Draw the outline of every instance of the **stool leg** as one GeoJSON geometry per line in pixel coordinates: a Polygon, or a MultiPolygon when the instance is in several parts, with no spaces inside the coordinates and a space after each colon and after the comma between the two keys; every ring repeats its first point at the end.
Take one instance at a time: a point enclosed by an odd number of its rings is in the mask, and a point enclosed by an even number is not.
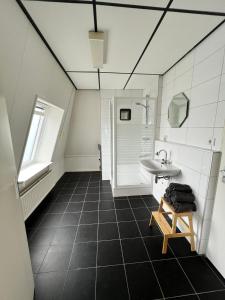
{"type": "Polygon", "coordinates": [[[189,222],[189,226],[191,234],[191,238],[190,236],[191,242],[191,251],[195,251],[195,246],[194,235],[193,224],[192,215],[190,215],[188,216],[189,222]]]}
{"type": "Polygon", "coordinates": [[[172,226],[172,233],[176,233],[177,220],[177,216],[175,215],[173,215],[172,226]]]}
{"type": "Polygon", "coordinates": [[[149,227],[151,227],[152,223],[153,216],[151,212],[151,215],[149,223],[149,227]]]}
{"type": "Polygon", "coordinates": [[[167,252],[168,242],[168,238],[165,234],[164,236],[163,243],[162,254],[166,254],[167,252]]]}
{"type": "Polygon", "coordinates": [[[160,212],[162,212],[163,208],[163,202],[162,198],[161,198],[158,210],[160,212]]]}

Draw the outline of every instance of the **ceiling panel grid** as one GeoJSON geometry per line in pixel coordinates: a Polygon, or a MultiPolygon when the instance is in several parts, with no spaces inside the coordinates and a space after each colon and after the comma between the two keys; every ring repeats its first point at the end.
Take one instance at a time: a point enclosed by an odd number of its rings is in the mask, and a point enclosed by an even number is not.
{"type": "Polygon", "coordinates": [[[169,2],[168,0],[96,0],[96,12],[98,30],[106,32],[106,63],[99,73],[93,68],[88,37],[88,32],[94,29],[93,1],[84,1],[68,0],[55,2],[51,0],[27,0],[22,2],[26,9],[57,58],[79,89],[99,89],[98,74],[102,89],[121,89],[127,81],[126,89],[145,88],[149,85],[154,88],[158,76],[146,75],[138,75],[134,73],[155,74],[163,74],[174,65],[223,21],[225,16],[211,15],[209,13],[225,13],[225,0],[174,0],[157,28],[160,19],[169,2]],[[120,7],[123,5],[139,5],[139,7],[120,7]],[[148,41],[155,30],[155,33],[148,46],[148,41]],[[179,10],[173,13],[170,9],[179,10]],[[137,62],[137,66],[134,71],[137,62]]]}

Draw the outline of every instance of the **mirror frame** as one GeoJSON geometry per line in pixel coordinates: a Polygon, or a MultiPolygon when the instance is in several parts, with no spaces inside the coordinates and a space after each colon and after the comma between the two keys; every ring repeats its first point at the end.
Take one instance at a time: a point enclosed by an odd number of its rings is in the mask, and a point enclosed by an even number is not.
{"type": "Polygon", "coordinates": [[[190,101],[189,99],[184,92],[181,92],[173,96],[169,104],[168,109],[168,122],[170,125],[169,120],[169,107],[174,98],[179,95],[182,94],[187,101],[186,114],[185,118],[184,119],[180,124],[179,127],[171,127],[171,124],[170,127],[173,128],[181,128],[184,123],[188,117],[189,115],[189,105],[190,101]]]}

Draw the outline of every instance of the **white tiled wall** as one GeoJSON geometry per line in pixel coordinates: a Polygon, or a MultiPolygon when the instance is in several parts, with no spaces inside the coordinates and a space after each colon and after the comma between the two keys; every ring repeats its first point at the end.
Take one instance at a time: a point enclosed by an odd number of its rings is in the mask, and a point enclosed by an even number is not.
{"type": "Polygon", "coordinates": [[[159,139],[215,150],[220,150],[222,130],[224,126],[225,116],[225,25],[223,25],[207,39],[166,74],[163,78],[163,85],[161,109],[158,114],[159,124],[158,122],[159,129],[157,130],[159,139]],[[189,117],[180,129],[170,128],[167,119],[167,113],[168,105],[174,95],[183,91],[188,97],[190,101],[190,106],[189,117]]]}
{"type": "MultiPolygon", "coordinates": [[[[197,241],[197,248],[199,252],[204,253],[206,248],[209,232],[214,201],[220,157],[220,153],[215,151],[220,151],[221,147],[222,136],[225,120],[225,25],[223,25],[194,50],[181,61],[163,77],[163,83],[161,105],[157,117],[157,137],[159,140],[156,144],[156,149],[163,148],[170,152],[172,163],[180,167],[182,171],[182,175],[172,180],[188,184],[193,188],[196,199],[198,209],[194,217],[194,224],[197,241]],[[189,116],[181,128],[171,128],[167,120],[167,114],[168,106],[173,96],[183,91],[190,100],[189,112],[189,116]]],[[[158,198],[162,196],[168,183],[167,181],[161,181],[153,186],[154,195],[158,198]]]]}
{"type": "MultiPolygon", "coordinates": [[[[199,252],[204,253],[205,251],[209,233],[209,228],[211,220],[213,204],[214,204],[215,190],[217,182],[218,173],[220,158],[220,152],[214,152],[210,150],[198,148],[197,147],[159,141],[156,141],[155,146],[155,150],[166,149],[169,155],[169,160],[171,160],[172,164],[181,169],[181,174],[177,177],[171,179],[172,182],[177,182],[190,185],[196,198],[197,212],[194,213],[194,229],[196,237],[196,244],[199,252]]],[[[157,184],[153,183],[153,194],[158,200],[162,197],[169,182],[165,180],[160,180],[157,184]]]]}
{"type": "Polygon", "coordinates": [[[147,127],[146,124],[146,113],[145,109],[141,106],[137,106],[136,103],[140,102],[145,105],[147,101],[141,97],[136,98],[132,97],[133,98],[115,98],[115,103],[117,111],[117,120],[113,120],[116,122],[117,156],[117,165],[134,164],[139,164],[139,159],[140,155],[149,154],[152,158],[153,151],[155,128],[154,121],[155,123],[155,105],[156,99],[152,98],[148,100],[148,105],[150,106],[148,115],[149,117],[149,122],[147,127]],[[131,109],[131,121],[120,121],[120,109],[124,108],[131,109]]]}
{"type": "Polygon", "coordinates": [[[111,99],[109,98],[102,98],[101,101],[101,141],[102,161],[102,179],[105,180],[110,180],[111,178],[111,138],[110,109],[110,103],[111,99]]]}
{"type": "Polygon", "coordinates": [[[142,97],[143,95],[143,90],[101,90],[101,135],[102,157],[102,179],[105,180],[110,180],[112,179],[111,172],[112,156],[111,149],[112,151],[111,138],[111,126],[110,103],[113,99],[115,97],[142,97]]]}

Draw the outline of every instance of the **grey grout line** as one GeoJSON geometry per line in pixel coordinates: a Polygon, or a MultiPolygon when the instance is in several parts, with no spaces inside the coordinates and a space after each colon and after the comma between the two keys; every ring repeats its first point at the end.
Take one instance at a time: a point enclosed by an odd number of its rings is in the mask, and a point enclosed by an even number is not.
{"type": "MultiPolygon", "coordinates": [[[[77,228],[73,244],[72,246],[71,253],[69,261],[67,270],[65,278],[64,283],[62,290],[61,295],[63,295],[65,288],[68,276],[68,274],[69,272],[72,259],[73,252],[76,241],[77,236],[79,228],[77,228]]],[[[81,218],[82,213],[85,201],[83,201],[82,208],[81,212],[79,217],[78,224],[79,225],[81,218]]],[[[89,177],[89,181],[90,183],[90,178],[92,177],[89,177]]],[[[87,192],[85,195],[85,199],[87,194],[87,192]]]]}
{"type": "MultiPolygon", "coordinates": [[[[136,219],[135,219],[138,230],[140,234],[143,244],[145,248],[145,250],[147,254],[150,264],[151,262],[152,269],[154,273],[156,279],[158,283],[159,288],[160,288],[161,293],[163,297],[164,300],[165,298],[165,294],[164,296],[163,290],[160,284],[160,282],[157,275],[152,262],[146,246],[140,230],[138,223],[138,221],[136,221],[136,219]]],[[[134,212],[133,211],[133,207],[132,209],[130,202],[130,200],[127,196],[128,201],[134,217],[135,218],[134,212]]]]}
{"type": "MultiPolygon", "coordinates": [[[[41,223],[42,223],[44,218],[45,218],[47,213],[43,214],[43,217],[38,225],[34,231],[31,235],[32,236],[28,239],[31,241],[34,235],[40,227],[41,223]]],[[[34,227],[29,227],[32,228],[34,227]]]]}
{"type": "Polygon", "coordinates": [[[129,287],[127,275],[126,270],[124,257],[123,252],[120,233],[118,222],[117,216],[117,212],[115,211],[116,218],[117,224],[117,228],[120,241],[120,246],[121,252],[123,263],[123,265],[125,276],[127,288],[129,300],[131,300],[130,292],[129,287]]]}
{"type": "MultiPolygon", "coordinates": [[[[140,230],[138,222],[136,222],[136,224],[137,226],[142,239],[143,245],[144,243],[145,250],[148,256],[148,258],[151,264],[153,272],[154,272],[155,277],[157,281],[161,292],[163,297],[163,299],[165,299],[165,295],[164,295],[162,287],[161,287],[159,279],[157,275],[153,264],[151,260],[150,256],[148,252],[148,250],[146,246],[143,238],[142,237],[141,230],[140,230]]],[[[131,206],[129,198],[128,197],[128,201],[130,205],[130,207],[135,218],[135,216],[133,210],[133,208],[131,206]]],[[[147,205],[146,207],[150,213],[151,213],[148,208],[147,205]]],[[[147,204],[144,201],[145,205],[147,204]]],[[[149,217],[150,219],[150,216],[149,217]]]]}
{"type": "MultiPolygon", "coordinates": [[[[215,275],[220,282],[221,282],[225,289],[225,282],[222,281],[222,280],[215,271],[210,265],[207,260],[206,260],[204,256],[200,255],[204,260],[207,265],[215,275]]],[[[187,258],[189,257],[185,257],[183,259],[187,258]]]]}
{"type": "MultiPolygon", "coordinates": [[[[39,270],[40,270],[42,266],[49,251],[49,249],[52,245],[52,241],[53,241],[56,233],[56,228],[53,236],[53,238],[50,244],[49,245],[48,249],[43,259],[41,265],[40,263],[39,270]]],[[[64,216],[65,212],[64,212],[61,217],[59,222],[60,224],[64,216]]],[[[70,202],[69,201],[66,207],[67,208],[70,202]]],[[[40,222],[39,227],[40,229],[41,227],[40,228],[41,223],[40,222]]],[[[43,217],[42,221],[43,223],[43,219],[44,219],[43,217]]],[[[71,197],[70,200],[72,197],[71,195],[71,197]]],[[[66,209],[65,210],[66,212],[66,209]]],[[[46,215],[45,216],[46,218],[46,215]]]]}
{"type": "MultiPolygon", "coordinates": [[[[177,299],[182,299],[183,297],[190,296],[196,296],[196,294],[194,293],[188,293],[190,294],[185,294],[177,296],[175,296],[175,299],[179,298],[177,299]]],[[[166,297],[165,300],[168,299],[174,299],[174,296],[170,296],[172,297],[166,297]]]]}
{"type": "Polygon", "coordinates": [[[200,298],[197,293],[191,281],[183,268],[179,261],[179,260],[175,254],[171,246],[168,244],[168,246],[173,254],[177,262],[184,274],[193,290],[198,299],[200,300],[200,298]]]}
{"type": "MultiPolygon", "coordinates": [[[[148,219],[141,220],[137,220],[134,214],[134,210],[143,207],[139,207],[135,208],[131,207],[131,202],[134,198],[130,199],[127,197],[124,199],[127,199],[132,213],[135,220],[126,221],[122,221],[118,222],[117,215],[117,210],[125,210],[128,208],[120,209],[98,210],[94,210],[98,212],[98,223],[80,224],[81,218],[83,212],[84,203],[88,203],[86,201],[82,201],[82,208],[80,212],[70,212],[65,209],[63,213],[44,213],[42,219],[32,234],[29,240],[31,240],[36,231],[40,228],[51,228],[57,231],[57,228],[68,227],[73,227],[77,229],[75,235],[71,252],[70,259],[68,267],[65,271],[67,271],[65,278],[64,285],[62,292],[63,293],[67,279],[70,268],[73,251],[75,244],[80,243],[97,243],[97,252],[98,250],[98,243],[112,240],[98,240],[98,229],[100,224],[116,223],[117,225],[119,235],[119,239],[111,239],[114,240],[119,240],[120,242],[121,251],[123,260],[123,264],[100,266],[97,265],[97,260],[98,252],[96,255],[96,267],[80,268],[71,268],[71,270],[79,269],[83,269],[96,268],[95,294],[95,300],[96,300],[97,269],[100,268],[110,267],[119,265],[124,267],[128,292],[129,294],[129,286],[127,278],[126,267],[124,266],[128,265],[144,263],[151,263],[155,276],[157,280],[163,296],[163,298],[157,298],[160,299],[171,299],[174,297],[165,297],[161,287],[156,273],[152,262],[158,261],[171,260],[176,260],[190,284],[194,290],[195,294],[186,294],[176,297],[181,298],[182,296],[195,295],[200,299],[198,295],[201,294],[213,293],[217,291],[225,291],[225,288],[217,290],[203,292],[197,293],[194,288],[189,278],[185,272],[178,259],[184,259],[193,258],[197,256],[203,257],[202,255],[188,256],[177,257],[173,251],[172,247],[169,244],[169,247],[174,256],[175,257],[155,260],[151,260],[145,244],[144,242],[144,238],[152,238],[157,237],[155,236],[142,236],[139,226],[138,222],[146,220],[148,219]],[[149,260],[140,262],[125,263],[123,253],[122,245],[121,241],[131,239],[139,239],[141,238],[148,256],[149,260]],[[48,227],[50,226],[41,227],[40,226],[47,214],[62,214],[59,225],[61,224],[62,218],[67,213],[75,214],[80,213],[78,224],[77,225],[59,226],[48,227]],[[80,242],[76,240],[78,232],[79,226],[92,225],[97,225],[97,241],[80,242]],[[120,239],[119,223],[125,223],[128,222],[135,222],[138,228],[141,237],[127,238],[120,239]],[[114,211],[116,216],[116,222],[109,222],[99,223],[99,212],[102,211],[110,211],[110,210],[114,211]]],[[[52,243],[46,246],[47,249],[46,254],[41,263],[38,269],[34,274],[36,275],[39,273],[47,273],[56,272],[58,271],[43,272],[39,272],[47,254],[52,243]]],[[[212,269],[206,259],[205,262],[207,265],[217,277],[224,287],[225,287],[224,282],[220,279],[215,270],[212,269]]],[[[150,214],[152,209],[143,201],[150,214]]],[[[66,201],[68,207],[69,203],[81,203],[77,202],[66,201]]],[[[74,184],[74,191],[78,183],[74,184]]],[[[71,200],[73,195],[73,193],[69,195],[71,200]]],[[[91,181],[91,176],[89,176],[89,184],[91,181]]],[[[86,189],[85,198],[88,193],[86,189]]],[[[108,200],[110,201],[114,200],[114,204],[116,199],[108,200]]],[[[56,200],[51,203],[57,203],[56,200]]],[[[65,186],[66,182],[61,185],[65,186]]],[[[144,200],[144,198],[136,198],[140,199],[144,200]]],[[[100,181],[98,181],[99,185],[100,187],[100,181]]],[[[99,203],[102,201],[95,201],[99,203]]],[[[94,202],[94,201],[89,201],[88,202],[94,202]]],[[[94,212],[92,211],[86,211],[89,212],[94,212]]],[[[100,198],[101,193],[99,193],[100,198]]],[[[63,202],[58,202],[59,203],[63,202]]],[[[158,236],[162,235],[157,235],[158,236]]]]}
{"type": "MultiPolygon", "coordinates": [[[[44,256],[40,265],[39,266],[38,270],[40,270],[42,266],[49,251],[50,246],[51,248],[52,240],[51,242],[48,246],[48,248],[44,256]]],[[[40,228],[41,228],[40,226],[43,221],[46,217],[46,213],[45,215],[42,219],[38,226],[37,225],[36,231],[40,228]]],[[[61,221],[63,217],[63,215],[62,215],[59,222],[61,222],[61,221]]],[[[55,237],[55,233],[54,231],[54,235],[55,237]]],[[[56,229],[55,230],[56,232],[56,229]]],[[[53,238],[54,240],[54,237],[53,238]]]]}
{"type": "MultiPolygon", "coordinates": [[[[99,223],[99,203],[98,205],[98,218],[97,233],[97,242],[96,257],[96,269],[95,284],[95,300],[97,299],[97,277],[98,271],[97,273],[98,261],[98,239],[99,223]]],[[[99,200],[100,198],[100,193],[99,195],[99,200]]]]}
{"type": "Polygon", "coordinates": [[[202,292],[200,292],[197,294],[202,295],[210,293],[220,292],[225,291],[225,287],[224,289],[221,289],[217,290],[219,289],[210,291],[202,292]]]}
{"type": "MultiPolygon", "coordinates": [[[[107,222],[91,223],[82,223],[75,225],[66,225],[60,226],[62,225],[52,226],[43,226],[39,227],[39,229],[42,228],[49,228],[54,229],[70,227],[76,227],[92,225],[102,224],[121,223],[125,223],[136,222],[135,218],[134,220],[124,221],[113,222],[111,221],[107,222]]],[[[149,219],[145,219],[143,220],[137,220],[137,222],[147,221],[149,219]]],[[[93,211],[84,211],[82,212],[85,213],[93,212],[93,211]]],[[[78,213],[80,214],[82,215],[82,213],[78,213]]],[[[94,212],[96,212],[98,211],[94,211],[94,212]]],[[[77,214],[77,213],[73,213],[76,214],[77,214]]],[[[160,236],[162,235],[157,235],[160,236]]],[[[108,211],[107,209],[106,211],[108,211]]],[[[146,237],[148,237],[147,235],[146,237]]]]}

